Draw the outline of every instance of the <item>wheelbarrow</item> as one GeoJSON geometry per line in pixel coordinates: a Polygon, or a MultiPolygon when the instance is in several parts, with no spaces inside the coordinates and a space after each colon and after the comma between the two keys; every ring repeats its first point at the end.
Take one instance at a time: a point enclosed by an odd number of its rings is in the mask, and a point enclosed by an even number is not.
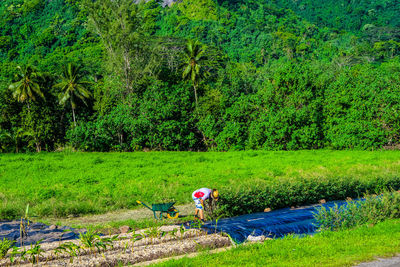
{"type": "Polygon", "coordinates": [[[163,218],[163,214],[167,213],[166,214],[167,218],[170,219],[174,219],[178,218],[179,214],[179,212],[174,206],[175,202],[163,203],[156,204],[152,204],[152,208],[151,208],[147,205],[144,203],[140,201],[137,201],[137,203],[142,205],[154,212],[153,213],[155,218],[155,219],[159,219],[162,220],[163,218]],[[158,217],[156,213],[156,212],[160,212],[158,217]]]}

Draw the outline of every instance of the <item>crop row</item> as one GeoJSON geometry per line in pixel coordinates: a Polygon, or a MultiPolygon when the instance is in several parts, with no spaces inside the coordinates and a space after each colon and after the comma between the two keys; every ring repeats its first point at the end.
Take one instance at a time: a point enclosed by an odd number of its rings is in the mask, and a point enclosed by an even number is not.
{"type": "Polygon", "coordinates": [[[327,201],[336,200],[342,200],[348,197],[353,198],[361,197],[366,193],[379,193],[385,190],[396,190],[400,189],[400,177],[386,177],[364,180],[356,178],[337,177],[335,178],[307,179],[300,178],[289,180],[283,180],[263,185],[244,186],[236,190],[228,190],[223,193],[220,201],[218,213],[225,216],[233,216],[258,212],[262,212],[267,208],[275,209],[293,206],[297,206],[318,203],[322,198],[327,201]]]}

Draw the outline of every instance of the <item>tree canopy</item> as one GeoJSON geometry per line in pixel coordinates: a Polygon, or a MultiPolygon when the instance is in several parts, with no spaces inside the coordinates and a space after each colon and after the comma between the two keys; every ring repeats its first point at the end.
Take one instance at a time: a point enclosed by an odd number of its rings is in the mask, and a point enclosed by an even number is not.
{"type": "Polygon", "coordinates": [[[97,0],[2,0],[0,6],[0,151],[54,150],[69,147],[86,151],[187,150],[199,151],[214,150],[220,151],[250,149],[285,150],[326,148],[341,149],[362,149],[395,148],[400,145],[400,25],[398,0],[354,1],[309,0],[287,1],[243,0],[239,1],[205,0],[182,0],[165,7],[161,1],[97,0]]]}

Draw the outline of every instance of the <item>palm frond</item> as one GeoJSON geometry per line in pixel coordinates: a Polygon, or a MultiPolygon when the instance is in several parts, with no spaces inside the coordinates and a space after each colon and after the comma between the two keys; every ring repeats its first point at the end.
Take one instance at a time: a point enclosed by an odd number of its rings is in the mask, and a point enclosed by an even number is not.
{"type": "Polygon", "coordinates": [[[64,105],[66,102],[70,97],[70,95],[68,91],[64,92],[59,94],[59,103],[62,105],[64,105]]]}
{"type": "Polygon", "coordinates": [[[191,71],[191,65],[190,64],[186,66],[183,72],[183,73],[182,77],[185,78],[188,76],[191,71]]]}

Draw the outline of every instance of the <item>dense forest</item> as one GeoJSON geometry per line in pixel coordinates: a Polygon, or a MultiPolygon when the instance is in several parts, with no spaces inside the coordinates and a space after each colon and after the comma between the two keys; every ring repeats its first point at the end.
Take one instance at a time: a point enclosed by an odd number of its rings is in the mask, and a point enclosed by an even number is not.
{"type": "Polygon", "coordinates": [[[400,2],[396,0],[355,1],[351,0],[245,0],[241,1],[185,0],[166,5],[161,1],[137,2],[130,0],[2,0],[0,4],[0,152],[55,151],[70,149],[89,151],[125,151],[158,150],[220,151],[249,149],[286,150],[329,148],[334,149],[367,149],[396,148],[400,143],[400,15],[400,2]]]}

